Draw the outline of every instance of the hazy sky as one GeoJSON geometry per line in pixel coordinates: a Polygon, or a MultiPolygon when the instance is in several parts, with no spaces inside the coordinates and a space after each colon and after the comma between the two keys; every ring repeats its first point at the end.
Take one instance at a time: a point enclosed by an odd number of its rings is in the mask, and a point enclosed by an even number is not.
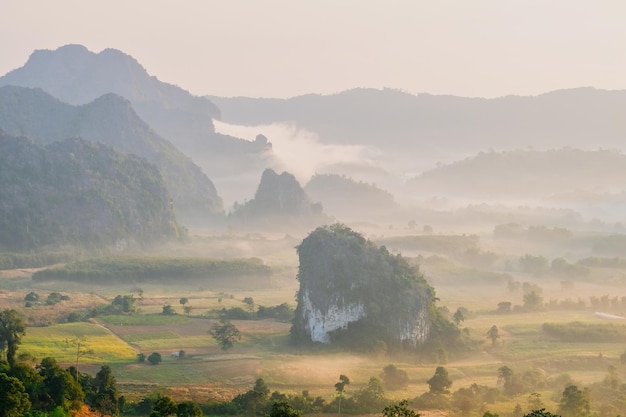
{"type": "Polygon", "coordinates": [[[159,0],[114,0],[100,1],[70,0],[0,0],[0,75],[23,65],[34,49],[54,49],[68,43],[82,44],[94,52],[111,47],[133,55],[152,75],[201,95],[286,97],[307,93],[331,93],[355,87],[391,87],[413,92],[489,97],[512,94],[531,95],[562,88],[586,86],[608,89],[626,89],[626,2],[593,0],[406,0],[307,0],[187,0],[178,2],[159,0]]]}

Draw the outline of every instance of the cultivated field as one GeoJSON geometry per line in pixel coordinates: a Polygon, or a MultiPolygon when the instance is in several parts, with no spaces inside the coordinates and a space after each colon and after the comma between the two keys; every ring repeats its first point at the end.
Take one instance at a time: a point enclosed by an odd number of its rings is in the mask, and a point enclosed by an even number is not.
{"type": "MultiPolygon", "coordinates": [[[[460,325],[477,344],[472,351],[450,354],[444,363],[436,363],[414,351],[359,353],[319,347],[299,349],[289,345],[289,323],[272,320],[231,320],[244,337],[233,349],[223,352],[208,332],[217,319],[218,310],[236,307],[249,309],[243,299],[253,297],[255,306],[273,306],[285,303],[295,306],[297,259],[285,246],[294,243],[290,239],[282,244],[272,243],[275,253],[267,255],[274,270],[269,286],[262,287],[237,285],[229,288],[228,283],[175,282],[115,284],[115,286],[53,281],[31,282],[32,270],[3,271],[0,276],[0,302],[4,308],[16,308],[28,318],[29,326],[18,353],[29,354],[34,362],[51,355],[68,366],[78,363],[81,370],[94,373],[105,363],[111,366],[123,394],[129,399],[140,398],[153,392],[167,392],[178,400],[191,399],[199,402],[227,400],[251,388],[257,378],[262,377],[271,389],[294,394],[307,389],[311,395],[332,399],[338,376],[343,373],[351,378],[347,393],[364,387],[371,376],[380,377],[383,367],[391,363],[407,372],[410,378],[408,387],[385,393],[391,399],[415,398],[428,390],[427,382],[438,365],[445,366],[453,382],[452,390],[476,384],[499,388],[498,369],[505,365],[519,373],[535,369],[547,380],[572,380],[581,386],[600,381],[606,376],[608,367],[613,365],[622,377],[626,374],[620,360],[626,341],[601,342],[593,340],[566,342],[551,337],[542,330],[543,323],[565,323],[578,322],[603,325],[610,322],[596,315],[590,305],[582,309],[544,308],[534,311],[514,310],[508,313],[495,313],[499,302],[508,301],[514,306],[523,304],[523,291],[509,289],[506,282],[483,282],[473,278],[468,282],[436,284],[438,278],[456,267],[461,272],[467,267],[454,258],[438,270],[433,262],[422,270],[435,286],[440,306],[446,306],[451,313],[462,306],[470,313],[460,325]],[[83,322],[57,324],[71,312],[107,305],[119,294],[135,296],[138,312],[132,315],[102,314],[83,322]],[[70,298],[51,306],[40,302],[26,309],[23,298],[32,291],[44,296],[53,291],[66,295],[70,298]],[[137,362],[137,353],[148,355],[153,352],[161,353],[163,361],[158,365],[137,362]],[[494,324],[499,328],[499,337],[494,345],[486,333],[494,324]],[[186,315],[179,301],[183,296],[192,310],[186,315]],[[176,315],[162,315],[163,306],[170,304],[176,315]],[[80,340],[83,351],[77,356],[76,340],[80,340]],[[176,357],[182,349],[184,357],[176,357]]],[[[562,288],[561,279],[496,268],[473,269],[477,273],[505,273],[517,280],[541,287],[544,301],[597,297],[607,294],[623,296],[621,285],[607,285],[601,278],[591,282],[577,281],[573,287],[562,288]]],[[[527,393],[485,405],[489,410],[508,415],[518,403],[525,410],[529,409],[527,393]]],[[[555,410],[562,387],[555,383],[537,390],[544,405],[555,410]]],[[[595,277],[617,276],[620,271],[592,270],[595,277]]],[[[247,246],[230,244],[249,251],[259,242],[253,241],[247,246]]]]}

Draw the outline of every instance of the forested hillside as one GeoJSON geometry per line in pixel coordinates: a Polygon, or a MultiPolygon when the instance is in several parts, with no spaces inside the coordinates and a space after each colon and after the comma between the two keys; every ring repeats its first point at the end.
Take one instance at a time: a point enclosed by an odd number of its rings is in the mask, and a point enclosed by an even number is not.
{"type": "Polygon", "coordinates": [[[77,139],[69,139],[42,147],[23,137],[14,137],[0,131],[0,249],[14,251],[32,250],[47,245],[78,245],[89,248],[115,244],[120,245],[144,244],[176,238],[185,232],[177,225],[171,206],[171,200],[160,175],[155,166],[140,158],[120,153],[106,146],[77,139]]]}
{"type": "Polygon", "coordinates": [[[580,195],[598,193],[596,194],[623,192],[625,188],[623,179],[626,174],[626,156],[619,152],[608,150],[585,151],[577,149],[565,148],[547,151],[527,150],[520,150],[505,152],[483,152],[473,157],[427,171],[407,182],[409,189],[422,194],[449,195],[483,198],[512,198],[557,196],[576,192],[580,195]]]}
{"type": "Polygon", "coordinates": [[[141,119],[153,128],[160,135],[172,143],[181,151],[194,160],[214,182],[216,177],[238,175],[243,171],[253,171],[257,176],[265,168],[267,159],[271,157],[271,147],[262,143],[249,141],[215,132],[212,118],[219,118],[220,111],[215,104],[205,97],[195,96],[176,85],[166,83],[153,76],[132,56],[111,48],[95,53],[80,45],[66,45],[54,50],[35,50],[24,65],[0,77],[0,86],[10,85],[42,89],[63,101],[75,105],[85,105],[106,94],[112,93],[128,100],[141,119]]]}
{"type": "Polygon", "coordinates": [[[46,144],[72,137],[80,137],[86,140],[103,143],[114,147],[122,151],[142,157],[157,165],[172,199],[177,217],[184,224],[205,224],[222,216],[222,202],[211,180],[188,158],[179,151],[169,142],[158,135],[145,123],[136,114],[128,101],[113,94],[107,94],[86,105],[80,106],[73,106],[62,102],[39,89],[6,86],[0,88],[0,127],[10,134],[28,136],[38,143],[46,144]]]}

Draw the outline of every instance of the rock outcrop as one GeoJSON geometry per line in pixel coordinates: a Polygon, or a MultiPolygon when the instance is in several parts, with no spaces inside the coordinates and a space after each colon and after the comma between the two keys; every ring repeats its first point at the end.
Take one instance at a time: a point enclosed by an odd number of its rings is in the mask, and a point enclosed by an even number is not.
{"type": "Polygon", "coordinates": [[[298,277],[300,284],[296,314],[291,333],[296,342],[316,342],[327,343],[349,339],[371,343],[379,340],[388,344],[401,343],[415,346],[429,337],[431,318],[431,308],[434,298],[433,290],[419,274],[399,255],[392,255],[383,247],[378,247],[346,226],[337,224],[318,228],[302,241],[297,249],[300,262],[298,277]]]}
{"type": "Polygon", "coordinates": [[[236,227],[251,227],[264,229],[271,228],[284,231],[295,228],[310,228],[328,221],[329,219],[323,212],[322,206],[311,202],[306,193],[292,174],[285,172],[279,175],[271,169],[266,169],[262,175],[260,183],[253,199],[243,204],[236,204],[229,216],[230,224],[236,227]]]}

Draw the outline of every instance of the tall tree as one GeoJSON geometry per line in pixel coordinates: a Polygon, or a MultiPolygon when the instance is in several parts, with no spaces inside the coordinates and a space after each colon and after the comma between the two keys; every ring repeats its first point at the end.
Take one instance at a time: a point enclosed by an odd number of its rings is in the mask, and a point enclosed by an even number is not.
{"type": "Polygon", "coordinates": [[[14,367],[15,363],[16,352],[21,341],[22,336],[25,334],[25,324],[20,314],[15,309],[7,309],[0,312],[0,349],[6,348],[6,358],[10,367],[14,367]]]}
{"type": "Polygon", "coordinates": [[[67,371],[61,368],[54,358],[48,357],[43,359],[38,367],[39,373],[43,378],[43,387],[41,401],[44,411],[52,411],[58,406],[62,408],[66,411],[77,409],[81,406],[84,398],[84,393],[81,387],[74,377],[67,371]]]}
{"type": "Polygon", "coordinates": [[[93,392],[93,396],[91,399],[91,406],[104,415],[116,415],[119,413],[118,404],[118,396],[116,382],[111,369],[108,365],[104,365],[96,375],[92,382],[93,392]]]}
{"type": "Polygon", "coordinates": [[[590,411],[590,405],[589,392],[587,389],[581,390],[575,385],[568,385],[564,390],[560,401],[558,410],[562,415],[564,417],[584,417],[589,415],[590,411]]]}
{"type": "Polygon", "coordinates": [[[29,411],[31,406],[28,395],[25,391],[24,386],[19,379],[0,373],[0,417],[19,417],[23,416],[25,412],[29,411]]]}
{"type": "Polygon", "coordinates": [[[337,391],[339,399],[338,404],[338,413],[341,414],[341,404],[343,396],[343,394],[345,390],[345,386],[350,384],[350,382],[349,378],[345,375],[341,374],[339,377],[339,382],[335,384],[335,390],[337,391]]]}
{"type": "Polygon", "coordinates": [[[499,334],[499,330],[497,326],[495,325],[494,325],[488,330],[487,335],[491,340],[492,342],[492,346],[495,346],[497,342],[498,341],[496,340],[500,338],[499,334]]]}

